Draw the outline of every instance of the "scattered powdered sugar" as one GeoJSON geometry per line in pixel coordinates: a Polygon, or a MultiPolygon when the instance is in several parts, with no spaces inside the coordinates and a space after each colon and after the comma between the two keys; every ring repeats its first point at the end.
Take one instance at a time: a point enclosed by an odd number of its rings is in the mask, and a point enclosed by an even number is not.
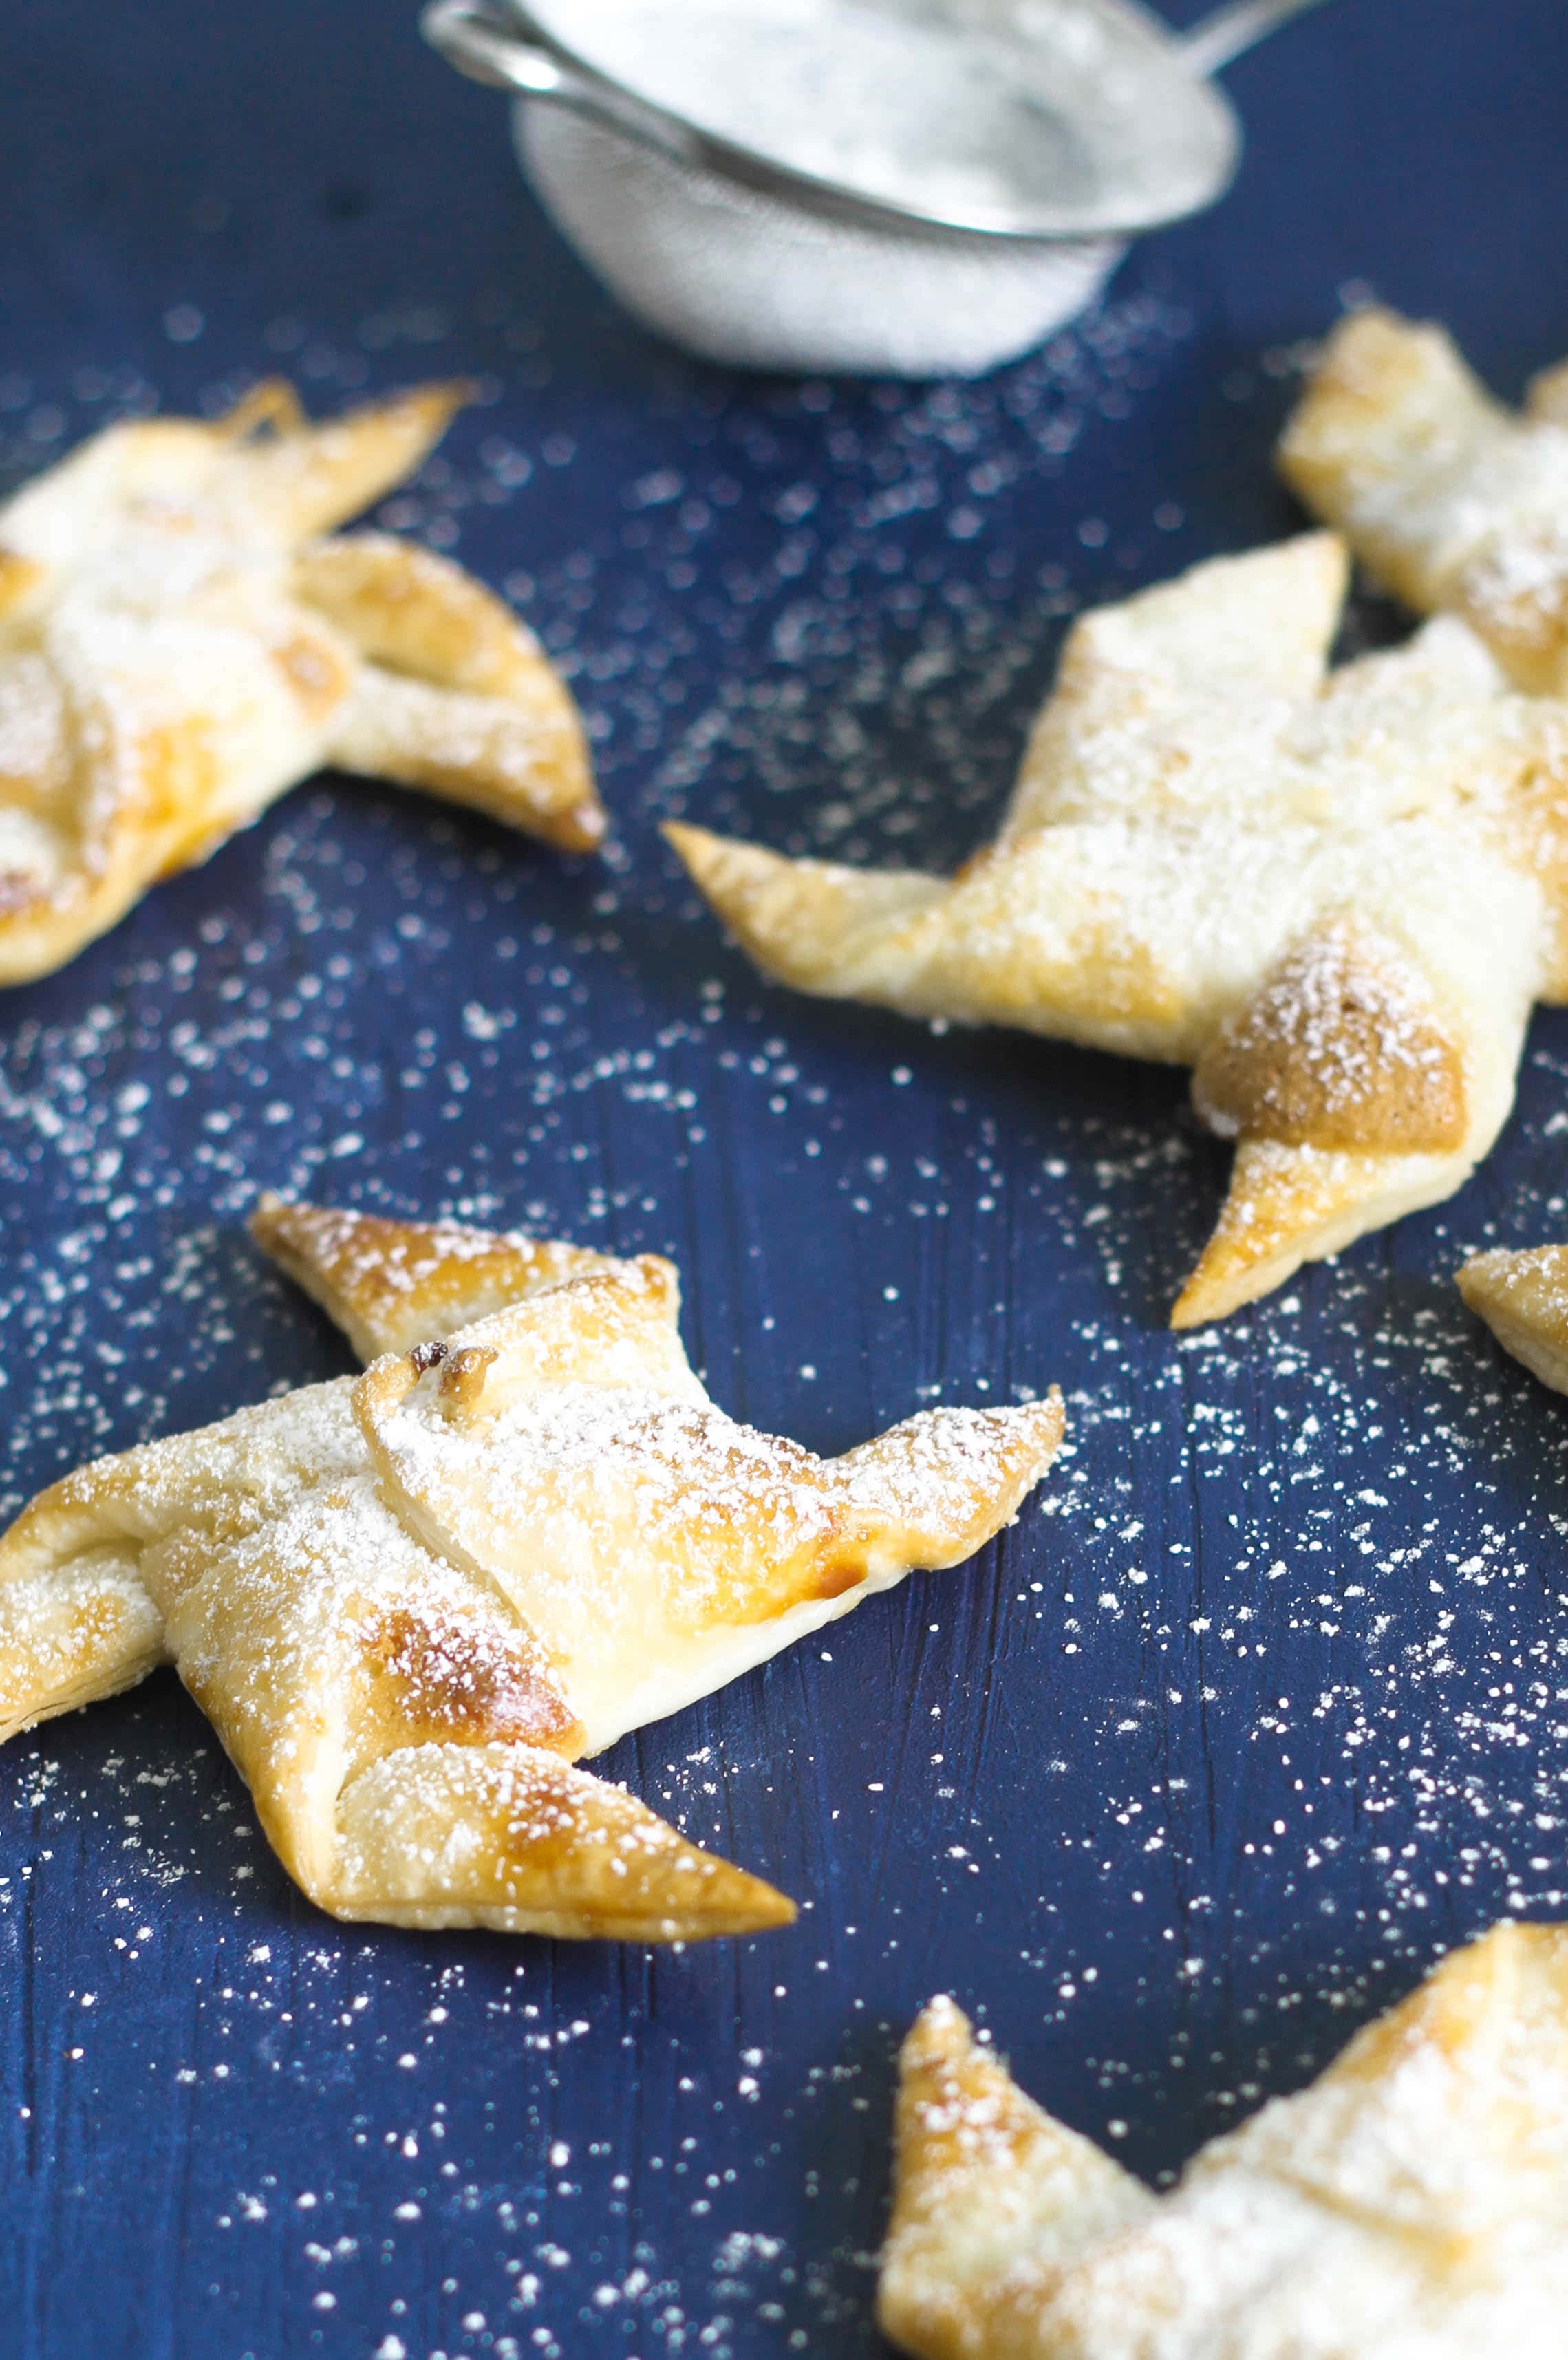
{"type": "MultiPolygon", "coordinates": [[[[167,1677],[6,1749],[0,1930],[32,1962],[2,2086],[26,2169],[78,2219],[76,2124],[111,2082],[131,2169],[143,2122],[179,2126],[190,2276],[302,2336],[375,2311],[367,2349],[538,2355],[869,2352],[873,2257],[884,2227],[892,2050],[933,1988],[957,1988],[1042,2101],[1154,2178],[1277,2092],[1298,2090],[1443,1946],[1499,1915],[1562,1915],[1568,1661],[1557,1575],[1567,1521],[1561,1405],[1496,1353],[1448,1283],[1465,1249],[1562,1234],[1563,1020],[1537,1016],[1513,1126],[1469,1190],[1214,1331],[1171,1338],[1161,1317],[1224,1187],[1226,1156],[1186,1121],[1177,1077],[997,1033],[943,1034],[767,990],[695,911],[649,824],[672,810],[798,851],[951,868],[1001,807],[1069,609],[1173,572],[1216,531],[1192,447],[1142,435],[1149,388],[1214,359],[1147,280],[1020,367],[968,388],[731,388],[670,368],[656,436],[627,442],[539,311],[502,291],[478,325],[421,303],[374,314],[355,337],[275,321],[252,366],[289,366],[321,410],[360,385],[472,367],[485,399],[381,518],[504,582],[574,676],[626,857],[592,871],[375,789],[309,787],[12,1011],[0,1053],[0,1162],[15,1232],[0,1283],[0,1407],[10,1504],[83,1459],[345,1369],[343,1348],[238,1229],[262,1185],[397,1215],[437,1212],[681,1262],[690,1350],[726,1412],[831,1453],[924,1404],[1067,1393],[1070,1442],[1018,1526],[970,1568],[916,1581],[612,1754],[601,1766],[687,1832],[809,1903],[794,1932],[664,1956],[337,1927],[292,1895],[206,1727],[167,1677]]],[[[0,381],[0,464],[11,478],[154,388],[131,370],[0,381]]],[[[1222,423],[1263,464],[1284,355],[1227,388],[1222,423]]],[[[201,339],[168,356],[169,402],[214,409],[244,386],[201,380],[201,339]]]]}

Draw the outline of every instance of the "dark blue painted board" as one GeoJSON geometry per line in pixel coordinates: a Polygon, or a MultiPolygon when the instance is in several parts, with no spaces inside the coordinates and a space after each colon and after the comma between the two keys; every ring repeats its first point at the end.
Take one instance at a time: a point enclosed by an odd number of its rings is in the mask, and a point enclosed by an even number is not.
{"type": "Polygon", "coordinates": [[[209,401],[265,367],[290,368],[318,407],[423,374],[471,372],[484,390],[418,488],[386,512],[506,586],[574,672],[626,851],[608,868],[564,861],[421,800],[339,781],[308,787],[65,971],[0,1008],[4,1479],[12,1502],[83,1458],[347,1365],[327,1325],[256,1262],[239,1224],[256,1186],[512,1221],[681,1262],[689,1342],[726,1407],[831,1449],[934,1399],[997,1400],[1060,1380],[1073,1411],[1072,1452],[996,1549],[888,1598],[609,1757],[612,1774],[809,1905],[792,1933],[677,1955],[342,1928],[312,1913],[277,1870],[205,1726],[167,1677],[0,1756],[0,2296],[19,2360],[295,2360],[295,2355],[868,2353],[895,2038],[933,1988],[983,2013],[1032,2090],[1152,2174],[1270,2090],[1294,2086],[1445,1943],[1508,1909],[1563,1907],[1564,1411],[1468,1326],[1450,1284],[1462,1244],[1561,1234],[1568,1025],[1539,1018],[1505,1145],[1454,1203],[1368,1241],[1221,1330],[1177,1340],[1160,1324],[1224,1188],[1224,1153],[1192,1128],[1180,1076],[999,1035],[940,1034],[763,989],[687,896],[652,825],[677,809],[789,847],[947,862],[984,837],[1073,606],[1292,525],[1267,464],[1300,340],[1322,329],[1351,281],[1447,317],[1503,384],[1568,348],[1563,13],[1548,0],[1347,0],[1235,70],[1254,143],[1226,206],[1138,250],[1099,314],[1041,355],[975,388],[803,387],[719,377],[665,353],[613,313],[515,184],[497,108],[423,54],[404,11],[14,5],[0,35],[0,466],[7,482],[125,405],[209,401]]]}

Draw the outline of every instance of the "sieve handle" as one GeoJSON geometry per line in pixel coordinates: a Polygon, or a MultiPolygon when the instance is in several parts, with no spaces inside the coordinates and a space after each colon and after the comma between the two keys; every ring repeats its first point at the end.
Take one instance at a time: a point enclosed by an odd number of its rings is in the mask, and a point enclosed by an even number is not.
{"type": "Polygon", "coordinates": [[[1228,0],[1176,38],[1176,44],[1193,74],[1206,78],[1259,42],[1296,16],[1323,4],[1323,0],[1228,0]]]}
{"type": "Polygon", "coordinates": [[[419,17],[419,31],[430,45],[463,75],[485,85],[566,105],[687,164],[698,159],[693,150],[701,145],[660,110],[645,105],[613,82],[578,68],[530,40],[499,0],[429,0],[419,17]]]}

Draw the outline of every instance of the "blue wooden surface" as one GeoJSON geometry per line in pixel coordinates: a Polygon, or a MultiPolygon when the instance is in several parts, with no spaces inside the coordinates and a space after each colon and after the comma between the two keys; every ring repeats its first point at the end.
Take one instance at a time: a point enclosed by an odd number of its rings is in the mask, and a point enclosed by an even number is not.
{"type": "Polygon", "coordinates": [[[1568,1022],[1538,1019],[1503,1147],[1454,1204],[1371,1240],[1224,1328],[1176,1341],[1160,1322],[1220,1197],[1225,1156],[1192,1130],[1180,1076],[1001,1036],[942,1035],[763,989],[686,896],[652,824],[678,810],[789,847],[948,861],[985,834],[1072,607],[1292,525],[1266,464],[1301,339],[1323,330],[1350,281],[1450,321],[1501,384],[1568,349],[1567,20],[1557,0],[1346,0],[1235,69],[1253,145],[1222,210],[1136,251],[1098,314],[1041,355],[975,388],[812,387],[730,379],[684,364],[615,315],[514,182],[498,108],[422,52],[402,5],[11,0],[0,39],[0,468],[8,481],[125,405],[188,406],[269,367],[294,371],[316,406],[427,374],[474,373],[485,397],[391,519],[506,585],[574,675],[625,852],[609,869],[559,860],[480,823],[366,785],[312,783],[55,978],[0,1005],[4,1482],[12,1503],[81,1459],[347,1364],[325,1323],[256,1262],[239,1222],[260,1185],[411,1211],[459,1209],[681,1262],[691,1349],[726,1407],[824,1448],[844,1446],[928,1399],[993,1400],[1062,1382],[1073,1449],[1015,1530],[965,1570],[908,1588],[608,1758],[655,1805],[806,1902],[794,1932],[681,1955],[339,1928],[287,1885],[203,1722],[168,1677],[0,1755],[0,2301],[16,2360],[294,2360],[294,2355],[867,2354],[896,2038],[931,1991],[955,1990],[1057,2110],[1154,2175],[1269,2091],[1296,2085],[1434,1952],[1506,1910],[1563,1907],[1564,1408],[1479,1339],[1450,1284],[1461,1245],[1562,1234],[1568,1022]]]}

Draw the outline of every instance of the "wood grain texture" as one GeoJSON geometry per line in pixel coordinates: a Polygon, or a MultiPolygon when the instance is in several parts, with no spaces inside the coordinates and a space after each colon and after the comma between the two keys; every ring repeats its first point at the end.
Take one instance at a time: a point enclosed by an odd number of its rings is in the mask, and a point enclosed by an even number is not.
{"type": "Polygon", "coordinates": [[[1135,254],[1095,322],[973,388],[786,388],[691,369],[618,320],[517,191],[497,106],[422,52],[408,15],[356,0],[239,14],[169,0],[121,14],[24,0],[0,30],[0,481],[136,400],[184,408],[285,367],[321,408],[435,374],[473,376],[491,396],[453,428],[449,466],[378,519],[452,550],[571,660],[629,865],[564,864],[476,821],[341,780],[305,788],[58,978],[0,1003],[4,1486],[17,1499],[86,1457],[350,1365],[324,1322],[245,1243],[243,1215],[265,1185],[399,1213],[443,1210],[680,1262],[691,1357],[732,1414],[833,1451],[931,1400],[987,1402],[1063,1382],[1073,1449],[1020,1523],[970,1568],[910,1584],[600,1764],[686,1830],[812,1904],[789,1933],[671,1957],[337,1928],[288,1887],[201,1721],[168,1677],[0,1753],[0,2300],[15,2360],[429,2360],[431,2354],[845,2360],[876,2351],[869,2263],[886,2217],[894,2052],[920,2003],[951,1989],[1055,2114],[1153,2175],[1272,2091],[1298,2086],[1450,1942],[1505,1913],[1563,1914],[1565,1411],[1469,1321],[1451,1280],[1465,1250],[1559,1235],[1568,1020],[1536,1019],[1516,1115],[1486,1172],[1451,1205],[1366,1243],[1216,1338],[1171,1338],[1159,1323],[1220,1197],[1225,1159],[1186,1125],[1178,1076],[991,1034],[942,1034],[766,990],[697,910],[653,829],[671,814],[837,859],[953,865],[990,831],[1069,608],[1300,524],[1269,468],[1293,339],[1317,333],[1355,277],[1415,312],[1440,311],[1501,389],[1568,348],[1568,316],[1541,264],[1568,207],[1559,105],[1568,39],[1554,1],[1403,0],[1323,13],[1236,71],[1251,145],[1237,194],[1214,215],[1135,254]]]}

